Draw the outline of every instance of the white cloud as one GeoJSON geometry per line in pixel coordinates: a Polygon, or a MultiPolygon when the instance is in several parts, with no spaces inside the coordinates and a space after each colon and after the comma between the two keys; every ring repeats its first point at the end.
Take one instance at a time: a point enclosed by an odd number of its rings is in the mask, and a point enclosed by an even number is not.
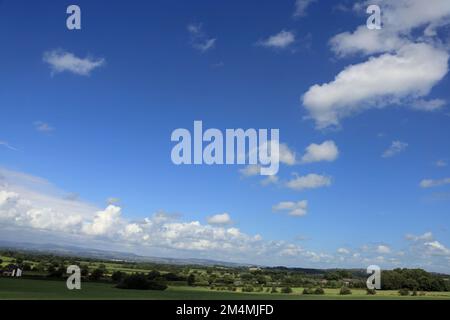
{"type": "Polygon", "coordinates": [[[308,203],[306,199],[301,201],[295,202],[289,201],[281,202],[276,205],[273,206],[272,210],[276,212],[281,211],[287,211],[289,215],[299,217],[303,216],[307,214],[308,207],[308,203]]]}
{"type": "Polygon", "coordinates": [[[187,28],[188,31],[190,35],[190,40],[192,47],[198,50],[203,53],[204,53],[214,48],[216,43],[216,38],[209,38],[203,30],[203,28],[202,24],[189,24],[187,28]]]}
{"type": "Polygon", "coordinates": [[[45,133],[49,133],[55,130],[54,129],[54,128],[47,123],[41,121],[37,121],[35,122],[34,123],[35,129],[40,132],[45,133]]]}
{"type": "Polygon", "coordinates": [[[435,160],[434,165],[437,167],[446,167],[448,165],[447,161],[441,159],[436,161],[435,160]]]}
{"type": "Polygon", "coordinates": [[[393,141],[391,145],[388,149],[386,149],[382,155],[383,158],[389,158],[399,154],[400,153],[404,151],[408,147],[408,143],[403,142],[396,140],[397,141],[393,141]]]}
{"type": "Polygon", "coordinates": [[[319,144],[311,144],[306,148],[306,152],[302,158],[302,163],[310,163],[315,162],[326,161],[330,162],[336,160],[339,154],[339,151],[334,141],[329,140],[319,144]]]}
{"type": "MultiPolygon", "coordinates": [[[[420,236],[409,236],[409,247],[401,253],[390,248],[392,256],[399,257],[401,262],[385,258],[381,259],[375,247],[352,252],[342,260],[342,255],[309,250],[301,246],[281,240],[264,240],[260,234],[248,234],[237,228],[223,225],[207,225],[195,220],[182,221],[179,216],[158,212],[147,217],[129,221],[120,207],[112,205],[103,210],[79,199],[68,200],[63,197],[69,193],[61,191],[44,179],[18,172],[6,170],[0,167],[0,240],[40,243],[53,242],[83,247],[132,252],[143,255],[185,258],[196,257],[226,261],[258,264],[329,268],[338,265],[344,267],[357,267],[377,262],[384,268],[396,266],[400,263],[402,267],[425,267],[430,270],[447,271],[450,257],[449,249],[443,242],[435,240],[430,232],[420,236]]],[[[282,202],[276,207],[299,215],[307,206],[301,202],[282,202]]]]}
{"type": "Polygon", "coordinates": [[[261,181],[261,185],[263,186],[267,186],[273,184],[277,184],[279,181],[279,177],[276,175],[267,176],[267,177],[261,181]]]}
{"type": "Polygon", "coordinates": [[[318,0],[296,0],[295,2],[295,6],[294,17],[302,17],[306,15],[306,12],[309,6],[313,3],[317,1],[318,0]]]}
{"type": "Polygon", "coordinates": [[[357,28],[354,33],[346,32],[334,36],[330,41],[330,46],[337,56],[342,57],[359,53],[367,55],[385,52],[393,52],[409,42],[403,39],[385,31],[385,29],[375,31],[368,29],[365,25],[357,28]]]}
{"type": "MultiPolygon", "coordinates": [[[[278,144],[278,158],[280,163],[291,166],[296,164],[296,153],[292,150],[291,150],[287,144],[283,143],[280,144],[275,141],[269,141],[262,145],[257,148],[250,150],[247,156],[255,156],[255,154],[257,158],[259,153],[266,154],[271,154],[271,145],[274,144],[274,145],[278,144]]],[[[260,175],[261,166],[258,164],[253,165],[248,165],[238,171],[245,177],[248,177],[260,175]]],[[[266,185],[275,182],[279,179],[277,177],[273,178],[268,177],[264,180],[266,185]]]]}
{"type": "Polygon", "coordinates": [[[260,165],[249,165],[238,171],[244,176],[247,177],[253,176],[260,175],[260,171],[261,169],[260,165]]]}
{"type": "Polygon", "coordinates": [[[432,232],[427,232],[421,235],[417,236],[410,234],[409,234],[404,237],[408,240],[415,241],[431,241],[433,240],[433,236],[432,232]]]}
{"type": "Polygon", "coordinates": [[[450,255],[450,250],[441,243],[438,241],[433,241],[431,242],[425,242],[424,245],[429,249],[431,253],[435,253],[439,254],[450,255]]]}
{"type": "Polygon", "coordinates": [[[6,148],[14,151],[18,151],[18,149],[12,146],[7,142],[5,141],[1,141],[0,139],[0,146],[6,147],[6,148]]]}
{"type": "Polygon", "coordinates": [[[48,63],[50,66],[53,74],[67,71],[75,74],[85,76],[89,76],[91,72],[95,69],[104,65],[105,61],[103,58],[97,59],[91,57],[87,57],[83,59],[75,56],[73,53],[67,52],[63,50],[52,50],[44,53],[43,58],[44,62],[48,63]]]}
{"type": "Polygon", "coordinates": [[[383,245],[378,245],[376,249],[376,252],[380,254],[387,254],[391,253],[391,250],[389,246],[383,245]]]}
{"type": "Polygon", "coordinates": [[[98,211],[95,215],[93,221],[85,224],[82,229],[83,232],[89,235],[95,235],[97,236],[102,235],[106,235],[110,234],[116,230],[120,223],[121,219],[121,208],[113,205],[109,205],[106,209],[102,211],[98,211]]]}
{"type": "Polygon", "coordinates": [[[307,189],[314,189],[331,185],[331,177],[315,174],[309,174],[305,176],[298,176],[294,178],[286,183],[286,186],[291,189],[301,191],[307,189]]]}
{"type": "Polygon", "coordinates": [[[348,66],[335,77],[334,81],[328,83],[312,85],[303,97],[303,104],[311,117],[316,123],[317,128],[321,129],[331,126],[339,126],[342,119],[369,109],[401,104],[409,105],[414,109],[429,111],[439,110],[444,102],[440,98],[428,101],[423,99],[437,83],[443,79],[448,71],[448,52],[437,36],[436,29],[450,24],[450,3],[446,0],[434,0],[432,6],[428,1],[416,0],[403,0],[387,2],[379,0],[359,2],[356,8],[365,8],[370,4],[378,4],[382,7],[383,17],[383,29],[374,31],[362,25],[353,32],[345,32],[337,35],[330,40],[331,48],[338,57],[354,54],[370,55],[369,59],[364,62],[348,66]]]}
{"type": "Polygon", "coordinates": [[[283,49],[288,47],[295,42],[295,35],[294,33],[290,31],[282,30],[282,31],[275,35],[271,36],[264,40],[259,41],[257,44],[264,47],[283,49]]]}
{"type": "Polygon", "coordinates": [[[230,215],[227,213],[223,213],[221,214],[217,214],[207,218],[207,220],[208,224],[213,225],[224,225],[231,224],[232,222],[230,215]]]}
{"type": "Polygon", "coordinates": [[[446,101],[442,99],[425,100],[421,99],[420,100],[414,101],[412,104],[412,108],[417,110],[424,111],[434,111],[441,110],[443,106],[447,105],[446,104],[446,101]]]}
{"type": "Polygon", "coordinates": [[[384,107],[391,104],[398,104],[408,100],[426,96],[434,85],[440,81],[448,72],[448,53],[423,43],[405,45],[395,54],[388,53],[372,58],[365,62],[349,66],[339,73],[333,81],[325,84],[312,86],[303,97],[303,103],[311,118],[315,120],[317,128],[321,129],[331,126],[339,126],[340,120],[351,115],[368,109],[384,107]]]}
{"type": "Polygon", "coordinates": [[[337,253],[346,255],[350,254],[350,251],[348,249],[344,248],[338,248],[337,251],[337,253]]]}
{"type": "Polygon", "coordinates": [[[437,187],[445,185],[450,184],[450,178],[445,178],[441,179],[425,179],[420,182],[420,186],[423,188],[428,188],[437,187]]]}
{"type": "Polygon", "coordinates": [[[283,143],[279,144],[279,162],[288,165],[294,165],[296,162],[296,156],[295,152],[290,149],[287,144],[283,143]]]}

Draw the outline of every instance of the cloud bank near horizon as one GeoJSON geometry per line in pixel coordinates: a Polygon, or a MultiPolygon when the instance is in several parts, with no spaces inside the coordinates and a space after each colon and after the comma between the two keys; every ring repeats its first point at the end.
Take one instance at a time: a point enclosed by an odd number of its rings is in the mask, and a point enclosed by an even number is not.
{"type": "MultiPolygon", "coordinates": [[[[111,250],[121,249],[140,254],[153,255],[170,255],[174,257],[199,257],[217,260],[270,265],[274,262],[289,266],[319,267],[323,268],[341,266],[352,267],[363,267],[373,262],[386,267],[407,266],[420,266],[443,272],[447,270],[450,259],[450,249],[434,238],[431,232],[416,236],[410,235],[406,238],[408,250],[399,251],[392,248],[387,244],[364,244],[359,247],[339,249],[334,253],[318,252],[285,240],[265,240],[261,234],[250,235],[231,225],[231,217],[228,213],[210,216],[206,224],[199,221],[183,221],[177,216],[162,212],[157,212],[141,220],[128,220],[121,207],[116,204],[109,204],[103,209],[82,200],[67,197],[67,193],[60,190],[44,179],[23,173],[0,168],[0,229],[3,234],[20,231],[24,239],[39,241],[40,237],[75,245],[107,248],[111,250]]],[[[276,207],[277,211],[285,209],[299,213],[297,208],[286,202],[276,207]]],[[[299,202],[301,210],[306,210],[305,203],[299,202]]]]}

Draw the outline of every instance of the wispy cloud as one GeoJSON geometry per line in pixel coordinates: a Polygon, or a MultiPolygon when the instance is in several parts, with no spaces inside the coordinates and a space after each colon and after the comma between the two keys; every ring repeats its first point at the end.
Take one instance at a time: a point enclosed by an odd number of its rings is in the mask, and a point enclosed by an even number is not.
{"type": "Polygon", "coordinates": [[[436,161],[435,160],[434,165],[437,167],[446,167],[448,165],[447,161],[441,159],[436,161]]]}
{"type": "Polygon", "coordinates": [[[204,53],[214,48],[216,43],[217,38],[212,38],[207,36],[207,34],[203,31],[203,27],[202,24],[189,24],[187,28],[188,31],[190,35],[190,40],[192,47],[198,50],[203,53],[204,53]]]}
{"type": "Polygon", "coordinates": [[[44,52],[43,58],[44,62],[50,65],[51,70],[53,74],[64,72],[69,72],[78,75],[85,76],[89,76],[93,70],[102,66],[105,64],[105,59],[101,58],[97,59],[92,57],[80,58],[76,56],[72,53],[59,49],[55,50],[44,52]]]}
{"type": "Polygon", "coordinates": [[[261,40],[257,42],[257,45],[270,48],[280,49],[284,49],[288,47],[295,42],[295,35],[294,33],[290,31],[283,30],[277,34],[271,36],[266,39],[261,40]]]}
{"type": "Polygon", "coordinates": [[[18,149],[12,146],[7,142],[5,141],[1,141],[0,139],[0,146],[2,146],[8,149],[15,151],[19,151],[18,149]]]}
{"type": "Polygon", "coordinates": [[[389,158],[397,155],[404,151],[408,147],[408,143],[403,142],[396,140],[398,141],[393,141],[391,145],[388,149],[386,149],[382,155],[383,158],[389,158]]]}
{"type": "Polygon", "coordinates": [[[423,188],[428,188],[437,187],[445,185],[450,184],[450,178],[445,178],[441,179],[425,179],[420,182],[420,186],[423,188]]]}
{"type": "Polygon", "coordinates": [[[448,103],[444,100],[442,99],[438,99],[428,100],[420,99],[418,100],[413,102],[412,104],[412,108],[417,110],[424,111],[435,111],[440,110],[448,103]]]}
{"type": "Polygon", "coordinates": [[[317,1],[318,0],[296,0],[295,3],[294,17],[301,17],[306,16],[308,7],[313,3],[317,1]]]}

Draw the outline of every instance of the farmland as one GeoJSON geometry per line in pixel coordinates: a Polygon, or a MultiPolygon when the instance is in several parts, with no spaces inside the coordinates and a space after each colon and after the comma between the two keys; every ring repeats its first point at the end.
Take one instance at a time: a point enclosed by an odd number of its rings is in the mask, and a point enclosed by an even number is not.
{"type": "Polygon", "coordinates": [[[428,293],[424,296],[409,297],[400,297],[396,291],[380,291],[374,296],[368,296],[363,289],[353,290],[353,294],[348,296],[341,296],[337,289],[325,289],[325,295],[302,295],[303,288],[294,288],[293,293],[287,294],[248,293],[225,291],[216,291],[205,288],[195,288],[183,286],[178,286],[170,287],[164,291],[121,290],[113,287],[113,285],[104,283],[84,283],[81,290],[75,290],[71,291],[67,289],[64,281],[58,281],[23,279],[0,278],[0,299],[25,299],[38,300],[54,299],[58,300],[63,299],[94,299],[98,300],[123,299],[147,299],[180,300],[190,299],[195,300],[250,300],[254,299],[271,300],[337,299],[412,299],[450,299],[450,292],[438,292],[428,293]]]}
{"type": "Polygon", "coordinates": [[[160,264],[145,262],[122,261],[14,251],[0,251],[0,271],[19,266],[24,270],[22,278],[0,277],[0,299],[88,299],[113,300],[118,299],[207,300],[310,300],[337,299],[341,300],[420,299],[450,299],[450,284],[448,275],[432,274],[420,269],[399,269],[382,271],[383,290],[372,292],[367,291],[365,282],[367,275],[363,269],[340,269],[324,270],[277,267],[273,268],[247,267],[160,264]],[[70,264],[80,266],[81,276],[81,290],[68,290],[66,286],[67,268],[70,264]]]}

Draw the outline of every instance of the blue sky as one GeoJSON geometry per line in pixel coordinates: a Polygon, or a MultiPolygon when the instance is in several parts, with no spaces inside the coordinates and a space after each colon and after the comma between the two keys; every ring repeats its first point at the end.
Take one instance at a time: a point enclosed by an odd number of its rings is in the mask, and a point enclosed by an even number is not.
{"type": "Polygon", "coordinates": [[[63,241],[80,245],[132,251],[143,254],[182,257],[200,257],[253,263],[324,267],[347,266],[365,267],[373,262],[387,267],[416,266],[450,273],[450,183],[448,138],[450,133],[448,65],[450,10],[448,2],[436,0],[428,17],[419,14],[422,4],[416,0],[382,3],[384,25],[381,31],[366,30],[365,2],[354,1],[172,1],[95,1],[77,1],[82,13],[82,30],[66,29],[66,7],[72,3],[61,1],[0,1],[0,111],[0,239],[19,241],[16,230],[21,230],[24,239],[35,241],[63,241]],[[262,176],[245,174],[244,166],[175,166],[170,159],[172,130],[179,128],[192,129],[194,120],[202,120],[205,128],[279,128],[283,152],[296,158],[295,163],[282,163],[276,181],[266,185],[262,176]],[[307,164],[302,159],[313,143],[319,150],[307,164]],[[312,176],[328,179],[326,185],[310,182],[312,176]],[[288,214],[300,205],[306,214],[288,214]],[[294,189],[295,182],[307,185],[294,189]]]}

